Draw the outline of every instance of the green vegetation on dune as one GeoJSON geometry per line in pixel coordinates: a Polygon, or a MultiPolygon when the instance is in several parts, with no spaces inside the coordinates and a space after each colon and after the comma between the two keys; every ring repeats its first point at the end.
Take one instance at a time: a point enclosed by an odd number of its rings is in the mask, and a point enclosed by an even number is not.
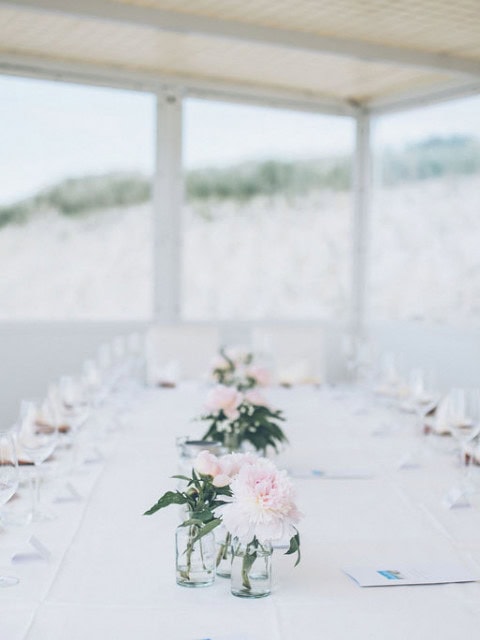
{"type": "MultiPolygon", "coordinates": [[[[185,183],[187,200],[194,203],[224,200],[244,202],[258,196],[301,196],[318,189],[345,191],[351,187],[351,159],[345,155],[321,160],[282,161],[270,160],[245,163],[230,167],[192,170],[187,172],[185,183]]],[[[125,173],[113,173],[105,175],[69,178],[43,191],[34,197],[5,207],[0,207],[0,227],[13,223],[23,223],[42,211],[54,210],[65,216],[78,216],[105,209],[140,204],[148,201],[152,194],[151,182],[148,177],[139,174],[125,173]]],[[[433,138],[407,147],[400,151],[385,150],[381,158],[382,176],[383,183],[388,186],[450,175],[467,175],[480,172],[480,141],[472,137],[457,136],[448,138],[433,138]]]]}
{"type": "Polygon", "coordinates": [[[38,212],[49,210],[54,210],[66,216],[80,215],[96,210],[139,204],[149,200],[151,193],[151,184],[148,178],[139,174],[119,173],[108,174],[108,175],[71,178],[62,181],[56,185],[41,192],[34,197],[0,209],[0,227],[13,222],[22,223],[38,212]]]}
{"type": "Polygon", "coordinates": [[[230,199],[245,201],[257,196],[290,195],[302,195],[314,189],[348,190],[351,180],[349,159],[344,157],[320,161],[299,161],[293,162],[270,160],[259,162],[252,162],[220,169],[202,169],[189,171],[186,176],[186,193],[189,200],[222,199],[230,199]]]}
{"type": "Polygon", "coordinates": [[[407,146],[402,152],[385,151],[382,155],[381,161],[383,182],[387,185],[394,185],[405,182],[441,177],[448,175],[467,175],[480,172],[480,143],[479,139],[463,136],[454,136],[447,138],[431,138],[419,143],[407,146]]]}

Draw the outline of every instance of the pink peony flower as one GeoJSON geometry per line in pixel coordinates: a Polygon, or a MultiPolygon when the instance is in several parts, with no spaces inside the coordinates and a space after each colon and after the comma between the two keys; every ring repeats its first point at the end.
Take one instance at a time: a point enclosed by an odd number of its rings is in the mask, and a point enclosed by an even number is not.
{"type": "Polygon", "coordinates": [[[223,522],[228,531],[240,539],[242,543],[249,543],[255,536],[262,545],[268,541],[290,538],[295,534],[295,525],[301,516],[294,502],[294,491],[293,486],[285,471],[279,471],[274,464],[265,459],[259,459],[253,464],[244,464],[230,485],[233,493],[232,501],[221,508],[223,522]]]}
{"type": "Polygon", "coordinates": [[[222,410],[227,418],[231,420],[234,420],[240,416],[238,409],[243,400],[243,395],[234,388],[223,385],[218,385],[209,391],[205,405],[208,411],[216,413],[222,410]]]}
{"type": "Polygon", "coordinates": [[[270,384],[271,380],[270,372],[264,367],[256,365],[251,365],[246,371],[246,375],[256,381],[257,384],[261,386],[267,386],[270,384]]]}
{"type": "Polygon", "coordinates": [[[247,464],[253,464],[259,461],[259,457],[251,453],[230,453],[219,458],[219,463],[222,473],[228,476],[232,479],[237,475],[242,467],[247,464]]]}
{"type": "Polygon", "coordinates": [[[220,474],[221,470],[218,458],[207,450],[202,450],[196,457],[193,464],[195,471],[202,475],[208,475],[214,477],[220,474]]]}
{"type": "Polygon", "coordinates": [[[214,477],[212,483],[214,487],[220,488],[228,486],[231,482],[232,480],[230,476],[220,473],[214,477]]]}
{"type": "Polygon", "coordinates": [[[253,389],[245,392],[245,400],[250,403],[254,405],[268,407],[269,405],[268,401],[265,398],[257,389],[253,389]]]}

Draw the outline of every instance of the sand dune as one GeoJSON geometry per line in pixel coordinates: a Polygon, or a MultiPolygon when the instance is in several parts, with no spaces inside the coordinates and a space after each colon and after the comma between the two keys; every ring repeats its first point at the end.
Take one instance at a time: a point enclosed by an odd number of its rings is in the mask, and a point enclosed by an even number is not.
{"type": "MultiPolygon", "coordinates": [[[[202,205],[202,216],[185,206],[182,254],[182,295],[185,319],[282,317],[287,318],[346,317],[350,287],[351,223],[351,202],[349,194],[322,191],[289,201],[282,198],[257,198],[244,205],[232,202],[202,205]]],[[[152,215],[150,206],[145,205],[69,218],[50,211],[21,226],[7,226],[0,230],[0,319],[126,319],[149,318],[152,306],[152,215]]],[[[449,180],[425,181],[377,192],[372,220],[371,265],[371,304],[375,317],[418,318],[451,321],[468,321],[480,318],[480,176],[449,180]]]]}

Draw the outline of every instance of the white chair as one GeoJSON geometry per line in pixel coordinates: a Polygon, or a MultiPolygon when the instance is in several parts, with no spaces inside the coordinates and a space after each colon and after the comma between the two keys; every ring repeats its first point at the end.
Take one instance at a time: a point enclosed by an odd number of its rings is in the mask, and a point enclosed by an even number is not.
{"type": "Polygon", "coordinates": [[[216,327],[209,326],[181,325],[166,325],[158,324],[147,329],[146,340],[147,378],[152,384],[175,383],[180,379],[202,379],[208,371],[209,365],[219,348],[218,331],[216,327]]]}
{"type": "Polygon", "coordinates": [[[261,358],[270,362],[273,368],[276,380],[281,384],[320,383],[325,381],[326,362],[325,347],[325,331],[322,327],[307,325],[294,325],[290,326],[274,325],[255,327],[252,332],[252,343],[254,352],[261,358]]]}

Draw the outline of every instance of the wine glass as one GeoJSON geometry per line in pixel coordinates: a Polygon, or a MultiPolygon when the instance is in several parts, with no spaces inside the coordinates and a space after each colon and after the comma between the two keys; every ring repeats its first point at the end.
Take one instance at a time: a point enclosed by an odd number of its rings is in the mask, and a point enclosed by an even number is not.
{"type": "Polygon", "coordinates": [[[38,409],[34,402],[22,402],[22,414],[18,438],[21,446],[27,457],[34,463],[35,473],[32,520],[38,522],[52,519],[51,515],[41,510],[40,503],[41,466],[52,454],[58,443],[58,433],[59,419],[56,408],[47,399],[46,408],[50,409],[46,416],[47,420],[37,421],[38,409]]]}
{"type": "Polygon", "coordinates": [[[65,425],[65,432],[69,437],[70,446],[72,453],[71,470],[75,470],[78,465],[78,453],[79,441],[78,434],[80,429],[89,417],[89,408],[85,390],[81,382],[70,376],[62,376],[56,389],[56,400],[58,404],[60,414],[65,425]]]}
{"type": "Polygon", "coordinates": [[[439,400],[439,394],[436,389],[434,377],[433,373],[425,371],[422,369],[412,369],[409,375],[409,379],[410,401],[416,416],[416,431],[420,434],[426,434],[429,432],[426,428],[426,416],[437,407],[439,400]]]}
{"type": "Polygon", "coordinates": [[[68,425],[75,434],[87,419],[89,413],[89,409],[86,391],[81,382],[70,376],[61,376],[58,387],[58,393],[60,404],[60,410],[68,425]]]}
{"type": "Polygon", "coordinates": [[[469,467],[472,460],[471,444],[480,433],[480,389],[464,389],[458,388],[450,391],[447,400],[448,403],[447,408],[448,423],[450,430],[458,445],[460,456],[460,460],[463,471],[462,475],[465,482],[467,481],[469,474],[469,467]]]}
{"type": "Polygon", "coordinates": [[[82,373],[82,385],[88,401],[93,408],[97,408],[102,402],[104,398],[102,387],[102,378],[100,369],[97,363],[93,360],[86,360],[84,363],[82,373]]]}
{"type": "MultiPolygon", "coordinates": [[[[0,507],[6,504],[18,489],[19,481],[18,461],[14,441],[10,432],[0,432],[0,507]]],[[[19,581],[15,576],[4,576],[0,575],[0,587],[7,587],[16,585],[19,581]]]]}

